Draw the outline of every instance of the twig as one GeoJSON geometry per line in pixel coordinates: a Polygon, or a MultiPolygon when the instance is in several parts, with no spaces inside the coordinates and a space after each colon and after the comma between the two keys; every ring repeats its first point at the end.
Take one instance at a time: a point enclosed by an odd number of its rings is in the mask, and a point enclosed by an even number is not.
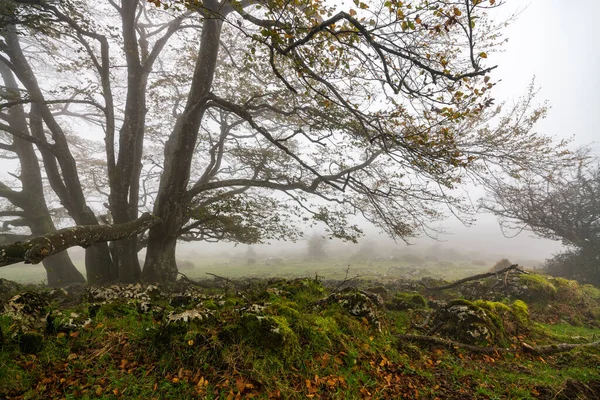
{"type": "Polygon", "coordinates": [[[359,278],[360,276],[358,274],[352,278],[348,279],[348,277],[350,270],[350,265],[348,265],[346,271],[345,276],[342,282],[338,284],[338,285],[333,291],[332,289],[332,293],[336,293],[340,291],[343,286],[348,283],[359,278]]]}

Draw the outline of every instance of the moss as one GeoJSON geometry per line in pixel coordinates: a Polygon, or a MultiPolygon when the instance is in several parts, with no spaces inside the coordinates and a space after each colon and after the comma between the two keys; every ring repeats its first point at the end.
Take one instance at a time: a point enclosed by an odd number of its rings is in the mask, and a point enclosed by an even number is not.
{"type": "Polygon", "coordinates": [[[273,304],[269,308],[269,310],[272,314],[286,317],[292,319],[297,319],[299,315],[299,307],[297,303],[289,301],[281,301],[273,304]]]}
{"type": "Polygon", "coordinates": [[[512,313],[517,321],[524,326],[529,325],[530,321],[528,306],[524,301],[520,300],[516,300],[511,306],[512,313]]]}
{"type": "Polygon", "coordinates": [[[125,316],[134,312],[135,310],[129,305],[124,301],[119,300],[110,303],[104,304],[100,307],[99,313],[103,316],[109,318],[113,318],[121,316],[125,316]]]}
{"type": "Polygon", "coordinates": [[[581,287],[582,291],[590,298],[594,300],[600,300],[600,289],[590,284],[586,284],[581,287]]]}
{"type": "Polygon", "coordinates": [[[214,300],[207,300],[202,302],[202,306],[210,310],[214,310],[218,309],[218,307],[214,300]]]}
{"type": "Polygon", "coordinates": [[[251,345],[259,348],[262,350],[270,351],[279,355],[285,360],[291,359],[293,355],[299,351],[299,342],[297,336],[288,323],[287,318],[280,316],[258,316],[251,314],[247,314],[242,316],[236,324],[232,324],[226,327],[222,332],[221,337],[224,341],[232,343],[234,342],[245,341],[251,345]]]}
{"type": "Polygon", "coordinates": [[[413,293],[398,292],[394,296],[394,298],[390,301],[386,303],[386,307],[391,310],[399,310],[416,309],[427,308],[427,301],[421,294],[413,293]]]}
{"type": "Polygon", "coordinates": [[[503,303],[499,302],[490,301],[484,300],[477,300],[472,303],[474,304],[489,311],[491,311],[497,313],[510,311],[510,307],[503,303]]]}
{"type": "Polygon", "coordinates": [[[43,350],[44,346],[44,336],[36,332],[25,332],[18,336],[17,338],[20,351],[26,354],[34,354],[38,353],[43,350]]]}
{"type": "Polygon", "coordinates": [[[523,274],[519,276],[519,280],[522,285],[526,286],[527,289],[524,296],[528,299],[540,301],[552,299],[556,296],[557,292],[557,288],[547,279],[540,275],[536,274],[523,274]]]}

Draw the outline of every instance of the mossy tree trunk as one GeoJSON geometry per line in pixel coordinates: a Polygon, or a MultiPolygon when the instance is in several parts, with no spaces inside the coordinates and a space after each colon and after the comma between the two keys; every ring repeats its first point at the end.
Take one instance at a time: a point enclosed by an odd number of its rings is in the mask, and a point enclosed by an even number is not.
{"type": "Polygon", "coordinates": [[[0,246],[0,267],[20,262],[36,264],[53,255],[61,253],[70,247],[77,246],[88,247],[96,243],[121,240],[138,234],[159,223],[159,219],[151,214],[146,213],[136,220],[122,224],[77,226],[63,229],[41,236],[34,237],[21,242],[0,246]]]}

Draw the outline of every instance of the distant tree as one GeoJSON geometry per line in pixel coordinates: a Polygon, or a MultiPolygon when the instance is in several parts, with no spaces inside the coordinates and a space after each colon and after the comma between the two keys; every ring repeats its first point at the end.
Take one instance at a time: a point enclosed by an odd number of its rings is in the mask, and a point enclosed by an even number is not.
{"type": "Polygon", "coordinates": [[[581,280],[600,282],[600,160],[590,156],[587,150],[579,152],[580,160],[577,164],[564,166],[545,173],[534,174],[530,173],[517,182],[505,181],[490,187],[489,195],[482,201],[482,207],[498,216],[503,227],[518,232],[529,230],[542,237],[561,241],[572,250],[557,256],[546,264],[552,271],[562,271],[573,270],[571,276],[579,276],[581,280]]]}
{"type": "Polygon", "coordinates": [[[255,250],[252,246],[248,246],[246,250],[245,255],[246,263],[250,265],[255,264],[257,260],[257,254],[255,250]]]}
{"type": "Polygon", "coordinates": [[[327,246],[327,239],[322,235],[314,233],[307,238],[307,258],[313,260],[321,260],[327,257],[326,244],[327,246]]]}

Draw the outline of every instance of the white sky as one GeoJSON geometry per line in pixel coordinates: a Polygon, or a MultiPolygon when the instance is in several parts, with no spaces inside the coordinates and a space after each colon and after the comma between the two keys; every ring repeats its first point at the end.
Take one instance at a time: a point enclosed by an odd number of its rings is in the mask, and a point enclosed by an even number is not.
{"type": "MultiPolygon", "coordinates": [[[[583,0],[576,2],[565,0],[508,0],[500,12],[507,15],[518,9],[523,9],[516,21],[504,30],[504,35],[510,40],[504,47],[504,52],[490,56],[490,63],[499,65],[491,77],[502,80],[494,90],[496,102],[517,100],[524,92],[534,76],[536,85],[540,88],[538,98],[540,102],[548,100],[551,107],[546,119],[538,124],[536,131],[559,138],[573,137],[575,146],[592,144],[596,153],[600,153],[600,75],[600,45],[598,41],[598,24],[597,17],[600,13],[600,3],[596,0],[583,0]]],[[[464,247],[468,242],[475,248],[482,247],[510,258],[512,254],[535,259],[547,257],[561,249],[560,243],[539,239],[533,239],[527,231],[512,239],[504,239],[494,217],[482,216],[474,227],[465,228],[453,222],[446,224],[453,235],[445,237],[448,246],[464,247]]]]}

